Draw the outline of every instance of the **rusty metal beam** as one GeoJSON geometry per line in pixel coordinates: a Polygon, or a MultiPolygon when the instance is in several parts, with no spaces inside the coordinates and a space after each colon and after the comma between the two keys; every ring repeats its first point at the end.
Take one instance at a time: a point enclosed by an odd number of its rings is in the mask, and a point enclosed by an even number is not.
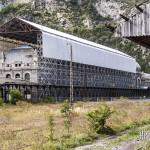
{"type": "Polygon", "coordinates": [[[0,34],[9,34],[16,33],[14,34],[23,33],[28,33],[35,32],[39,32],[39,30],[32,30],[30,31],[12,31],[8,32],[10,31],[6,32],[0,32],[0,34]]]}

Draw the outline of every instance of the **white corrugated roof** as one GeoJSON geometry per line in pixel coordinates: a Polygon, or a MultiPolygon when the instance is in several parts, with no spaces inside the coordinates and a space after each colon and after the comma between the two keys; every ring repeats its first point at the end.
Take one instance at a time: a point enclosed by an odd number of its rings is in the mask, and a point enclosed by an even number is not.
{"type": "Polygon", "coordinates": [[[69,34],[65,33],[49,28],[35,23],[22,19],[18,18],[21,20],[26,23],[30,24],[30,25],[35,27],[42,31],[43,32],[45,32],[56,35],[69,39],[79,42],[93,46],[98,48],[103,49],[107,51],[108,51],[119,54],[124,56],[129,57],[133,59],[134,59],[134,58],[118,50],[107,47],[93,42],[77,37],[69,34]]]}

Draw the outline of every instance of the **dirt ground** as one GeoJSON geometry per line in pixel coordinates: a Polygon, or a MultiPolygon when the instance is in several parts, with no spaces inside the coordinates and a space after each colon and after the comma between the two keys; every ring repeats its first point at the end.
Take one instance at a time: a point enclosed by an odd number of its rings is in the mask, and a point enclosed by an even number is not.
{"type": "MultiPolygon", "coordinates": [[[[63,123],[63,119],[61,115],[60,110],[61,104],[32,104],[24,102],[18,102],[16,106],[6,105],[0,108],[0,150],[25,150],[36,149],[37,145],[41,145],[46,142],[47,142],[49,133],[48,128],[48,116],[53,114],[55,121],[55,138],[60,138],[63,134],[65,132],[63,123]]],[[[146,121],[150,121],[150,101],[136,101],[122,100],[123,99],[112,102],[78,102],[74,104],[74,112],[71,131],[73,135],[78,135],[86,133],[89,129],[86,117],[86,113],[97,108],[100,105],[104,103],[108,104],[114,112],[112,116],[107,123],[110,127],[117,131],[120,131],[134,123],[146,121]]]]}

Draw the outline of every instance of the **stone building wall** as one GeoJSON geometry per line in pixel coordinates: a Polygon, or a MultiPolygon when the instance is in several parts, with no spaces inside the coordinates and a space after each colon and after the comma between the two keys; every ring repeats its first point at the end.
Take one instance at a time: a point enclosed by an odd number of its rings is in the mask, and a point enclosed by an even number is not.
{"type": "Polygon", "coordinates": [[[31,47],[25,46],[20,46],[20,47],[12,49],[11,49],[8,51],[1,51],[0,56],[0,78],[6,78],[16,80],[27,80],[31,82],[37,83],[38,82],[37,75],[37,71],[38,67],[37,62],[37,57],[34,51],[31,47]]]}

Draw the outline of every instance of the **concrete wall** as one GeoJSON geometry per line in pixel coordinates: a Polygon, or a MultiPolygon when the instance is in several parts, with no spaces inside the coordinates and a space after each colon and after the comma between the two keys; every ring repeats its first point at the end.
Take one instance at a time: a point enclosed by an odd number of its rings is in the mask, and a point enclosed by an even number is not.
{"type": "Polygon", "coordinates": [[[33,82],[37,83],[37,69],[38,67],[37,62],[37,58],[36,54],[32,48],[30,47],[24,46],[20,46],[20,47],[12,49],[8,51],[1,51],[0,54],[0,78],[7,78],[5,77],[9,74],[11,77],[11,79],[16,79],[16,74],[19,74],[20,76],[19,80],[25,80],[25,75],[27,72],[30,76],[30,81],[33,82]]]}

